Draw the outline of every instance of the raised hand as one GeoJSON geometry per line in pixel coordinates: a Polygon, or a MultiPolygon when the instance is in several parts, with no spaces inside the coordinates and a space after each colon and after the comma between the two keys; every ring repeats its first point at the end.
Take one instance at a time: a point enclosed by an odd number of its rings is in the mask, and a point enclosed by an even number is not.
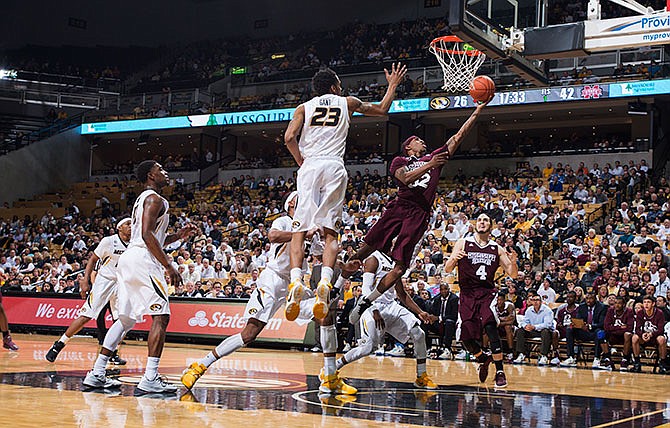
{"type": "Polygon", "coordinates": [[[393,63],[392,66],[391,73],[385,68],[384,70],[387,82],[388,82],[389,86],[398,86],[402,81],[407,71],[407,67],[399,62],[397,63],[393,63]]]}

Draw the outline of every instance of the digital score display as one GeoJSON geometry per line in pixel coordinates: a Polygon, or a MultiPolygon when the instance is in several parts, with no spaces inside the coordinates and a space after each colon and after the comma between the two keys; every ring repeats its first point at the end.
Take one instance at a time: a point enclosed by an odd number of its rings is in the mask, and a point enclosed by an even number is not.
{"type": "MultiPolygon", "coordinates": [[[[489,106],[505,106],[544,103],[564,102],[584,100],[604,99],[609,97],[609,85],[595,83],[582,85],[515,90],[496,93],[489,106]]],[[[433,97],[430,102],[431,109],[436,110],[466,108],[474,108],[476,104],[469,95],[457,95],[449,96],[433,97]]]]}

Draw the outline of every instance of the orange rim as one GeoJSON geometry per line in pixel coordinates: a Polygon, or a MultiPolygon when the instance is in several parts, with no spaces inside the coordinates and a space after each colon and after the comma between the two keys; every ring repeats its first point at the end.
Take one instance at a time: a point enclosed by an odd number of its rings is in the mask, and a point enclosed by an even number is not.
{"type": "Polygon", "coordinates": [[[448,35],[435,38],[430,42],[430,46],[437,52],[448,53],[454,55],[458,55],[477,56],[484,55],[484,53],[476,49],[468,50],[463,50],[445,49],[439,46],[439,42],[450,43],[463,43],[463,40],[458,37],[454,35],[448,35]]]}

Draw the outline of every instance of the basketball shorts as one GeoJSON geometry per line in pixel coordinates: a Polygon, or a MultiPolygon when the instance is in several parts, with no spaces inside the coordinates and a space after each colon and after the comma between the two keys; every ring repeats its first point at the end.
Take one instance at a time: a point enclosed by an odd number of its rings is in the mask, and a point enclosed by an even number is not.
{"type": "Polygon", "coordinates": [[[109,303],[113,318],[117,320],[118,314],[117,281],[97,275],[86,300],[80,311],[80,316],[84,316],[90,318],[97,318],[103,308],[109,303]]]}
{"type": "Polygon", "coordinates": [[[623,345],[624,343],[624,334],[615,334],[607,333],[606,337],[609,344],[612,345],[623,345]]]}
{"type": "Polygon", "coordinates": [[[373,315],[373,310],[375,306],[364,312],[360,321],[362,339],[371,341],[374,349],[384,342],[384,334],[388,333],[401,343],[406,343],[410,338],[409,332],[415,325],[420,324],[419,319],[410,311],[396,302],[391,303],[378,308],[385,324],[384,330],[380,330],[376,327],[373,315]]]}
{"type": "Polygon", "coordinates": [[[342,208],[345,202],[345,196],[348,180],[348,174],[341,159],[334,157],[320,157],[306,159],[297,174],[297,183],[298,199],[293,220],[293,232],[304,232],[316,227],[323,227],[338,232],[341,226],[342,208]]]}
{"type": "Polygon", "coordinates": [[[396,199],[389,203],[386,209],[377,223],[369,230],[364,239],[365,243],[376,250],[388,255],[396,261],[403,263],[405,267],[409,267],[416,246],[423,237],[428,225],[430,213],[417,205],[400,199],[396,199]]]}
{"type": "Polygon", "coordinates": [[[481,340],[484,326],[491,323],[498,325],[499,321],[495,312],[494,307],[496,302],[494,289],[483,289],[471,290],[465,291],[461,289],[459,304],[459,313],[461,320],[461,341],[470,340],[481,340]]]}
{"type": "Polygon", "coordinates": [[[164,268],[151,255],[147,249],[139,247],[133,247],[126,250],[123,255],[119,258],[117,274],[118,284],[118,309],[119,315],[126,316],[139,322],[143,319],[144,315],[170,315],[167,284],[164,278],[164,268]]]}

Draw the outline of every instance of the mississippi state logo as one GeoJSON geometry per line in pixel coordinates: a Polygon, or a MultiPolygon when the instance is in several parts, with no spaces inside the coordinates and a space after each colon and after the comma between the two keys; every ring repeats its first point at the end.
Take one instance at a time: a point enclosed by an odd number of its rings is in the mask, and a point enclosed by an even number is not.
{"type": "Polygon", "coordinates": [[[150,306],[150,310],[154,312],[156,312],[162,309],[162,305],[158,304],[153,304],[150,306]]]}
{"type": "Polygon", "coordinates": [[[208,318],[207,320],[206,312],[202,310],[200,310],[195,313],[194,317],[193,317],[188,320],[188,325],[192,327],[197,327],[195,326],[203,327],[207,326],[209,322],[208,318]]]}

